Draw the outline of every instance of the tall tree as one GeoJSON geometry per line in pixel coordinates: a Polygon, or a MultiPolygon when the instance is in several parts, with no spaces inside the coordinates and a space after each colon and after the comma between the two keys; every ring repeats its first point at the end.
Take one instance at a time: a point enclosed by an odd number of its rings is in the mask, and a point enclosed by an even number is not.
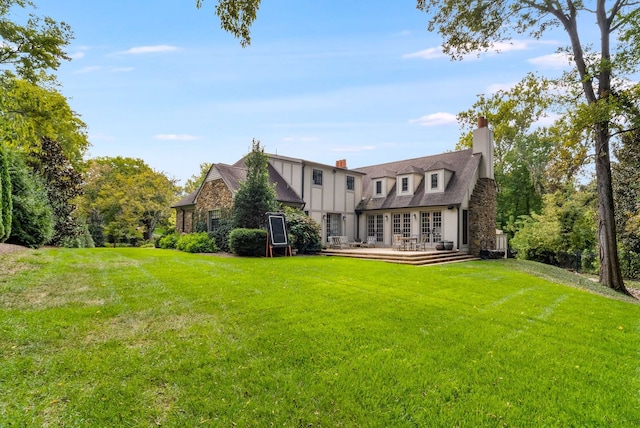
{"type": "Polygon", "coordinates": [[[54,222],[53,215],[43,180],[26,165],[23,154],[16,151],[9,151],[8,161],[9,161],[10,180],[12,184],[12,219],[11,234],[7,242],[37,248],[49,241],[53,235],[53,226],[54,222]]]}
{"type": "Polygon", "coordinates": [[[269,183],[268,164],[268,158],[260,144],[259,140],[253,139],[251,152],[244,159],[244,163],[247,171],[246,180],[242,182],[234,197],[234,222],[236,227],[247,228],[259,228],[263,226],[266,212],[275,211],[278,206],[274,187],[269,183]]]}
{"type": "Polygon", "coordinates": [[[82,194],[82,176],[73,167],[63,152],[61,145],[57,142],[48,138],[44,137],[41,144],[41,149],[32,155],[36,162],[31,166],[43,179],[47,192],[48,198],[54,214],[54,235],[51,241],[52,245],[61,245],[67,240],[76,238],[83,232],[75,216],[75,199],[82,194]]]}
{"type": "MultiPolygon", "coordinates": [[[[222,29],[231,33],[240,40],[241,45],[244,47],[250,44],[251,40],[250,33],[251,24],[255,21],[261,0],[218,0],[215,10],[216,15],[219,17],[222,29]]],[[[196,7],[201,8],[204,0],[196,0],[196,7]]]]}
{"type": "MultiPolygon", "coordinates": [[[[174,182],[161,173],[154,170],[140,159],[117,157],[104,157],[90,160],[85,176],[84,196],[80,199],[79,208],[82,214],[89,220],[101,219],[106,233],[113,243],[128,240],[150,239],[157,225],[167,220],[171,213],[169,206],[176,196],[177,188],[174,182]]],[[[99,236],[92,235],[95,241],[99,241],[99,236]]]]}
{"type": "Polygon", "coordinates": [[[618,231],[622,245],[625,251],[640,254],[640,171],[639,167],[640,163],[640,129],[634,132],[625,134],[621,140],[621,144],[616,147],[614,151],[617,162],[613,165],[614,191],[618,231]]]}
{"type": "Polygon", "coordinates": [[[185,194],[189,194],[193,192],[199,188],[204,181],[209,170],[212,164],[210,163],[200,163],[200,172],[190,177],[185,183],[183,190],[185,194]]]}
{"type": "Polygon", "coordinates": [[[73,37],[70,27],[65,22],[58,22],[48,17],[39,17],[30,11],[25,23],[12,22],[12,9],[18,8],[25,9],[35,9],[35,3],[30,0],[0,0],[0,66],[7,71],[12,71],[22,78],[34,83],[42,79],[42,73],[57,69],[63,60],[70,59],[64,50],[73,37]]]}
{"type": "Polygon", "coordinates": [[[11,227],[13,206],[11,194],[12,194],[12,188],[10,179],[8,157],[7,149],[0,141],[0,242],[6,241],[9,237],[11,233],[11,227]]]}
{"type": "Polygon", "coordinates": [[[86,125],[74,111],[69,106],[67,100],[61,93],[54,89],[9,76],[0,76],[0,118],[4,123],[2,135],[5,144],[14,147],[35,159],[32,155],[42,152],[42,138],[46,137],[59,143],[64,155],[71,163],[74,168],[80,169],[83,163],[83,158],[89,147],[86,125]]]}
{"type": "Polygon", "coordinates": [[[458,119],[465,133],[458,144],[459,148],[472,146],[472,132],[476,125],[478,116],[484,116],[490,123],[494,134],[495,156],[495,177],[500,191],[497,196],[498,226],[513,231],[513,221],[523,215],[529,215],[533,211],[540,212],[542,205],[542,196],[546,187],[546,170],[549,162],[550,140],[542,136],[539,128],[535,128],[534,124],[545,116],[554,99],[550,91],[551,81],[534,74],[529,74],[520,82],[508,90],[500,90],[490,96],[480,95],[471,108],[458,114],[458,119]]]}
{"type": "Polygon", "coordinates": [[[634,68],[638,52],[627,50],[624,45],[619,45],[618,52],[625,55],[626,61],[622,64],[622,56],[612,54],[612,34],[617,31],[624,35],[635,29],[638,23],[637,0],[596,0],[594,9],[580,1],[535,0],[478,2],[469,0],[418,0],[417,8],[429,14],[429,30],[438,32],[444,39],[443,50],[454,59],[461,59],[466,54],[493,49],[496,43],[510,40],[514,35],[526,33],[535,38],[540,38],[548,28],[561,26],[567,34],[570,45],[568,50],[571,54],[575,68],[576,84],[580,86],[584,101],[583,116],[588,118],[594,144],[598,202],[598,234],[601,283],[623,293],[628,293],[624,285],[618,260],[611,174],[610,145],[613,110],[619,103],[612,85],[612,76],[634,68]],[[594,14],[600,37],[600,44],[597,52],[590,52],[581,40],[578,19],[580,14],[594,14]]]}

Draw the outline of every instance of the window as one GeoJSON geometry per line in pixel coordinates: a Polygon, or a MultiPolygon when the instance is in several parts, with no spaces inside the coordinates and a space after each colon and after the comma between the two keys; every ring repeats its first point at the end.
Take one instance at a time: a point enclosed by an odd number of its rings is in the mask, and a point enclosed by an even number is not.
{"type": "Polygon", "coordinates": [[[377,242],[383,242],[384,237],[383,236],[384,225],[383,220],[383,215],[380,214],[376,215],[367,215],[367,236],[375,236],[377,242]]]}
{"type": "Polygon", "coordinates": [[[438,175],[437,173],[433,173],[432,175],[431,173],[431,189],[437,189],[438,187],[438,175]]]}
{"type": "Polygon", "coordinates": [[[468,210],[463,210],[462,213],[462,243],[466,245],[467,243],[468,245],[468,229],[469,221],[468,210]]]}
{"type": "Polygon", "coordinates": [[[221,211],[219,210],[211,210],[213,211],[209,211],[209,231],[213,232],[217,230],[218,228],[221,215],[221,211]]]}
{"type": "Polygon", "coordinates": [[[375,183],[375,190],[376,188],[375,194],[377,195],[381,195],[382,193],[382,180],[377,180],[375,183]]]}
{"type": "Polygon", "coordinates": [[[318,185],[321,186],[322,184],[322,172],[321,170],[313,169],[313,173],[312,182],[314,185],[318,185]]]}
{"type": "Polygon", "coordinates": [[[355,190],[355,177],[351,176],[347,176],[346,179],[346,184],[347,190],[355,190]]]}
{"type": "Polygon", "coordinates": [[[408,177],[403,177],[401,180],[401,192],[404,193],[408,192],[409,188],[409,181],[408,177]]]}

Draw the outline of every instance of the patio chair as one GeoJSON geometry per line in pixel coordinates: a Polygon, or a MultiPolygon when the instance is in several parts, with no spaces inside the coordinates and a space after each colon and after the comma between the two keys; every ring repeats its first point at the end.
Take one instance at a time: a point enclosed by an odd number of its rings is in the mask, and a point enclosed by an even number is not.
{"type": "Polygon", "coordinates": [[[347,236],[339,236],[340,240],[340,247],[343,248],[350,248],[350,247],[347,236]]]}
{"type": "Polygon", "coordinates": [[[369,236],[367,237],[366,246],[370,248],[375,248],[377,243],[377,241],[376,236],[369,236]]]}
{"type": "Polygon", "coordinates": [[[421,234],[420,237],[419,241],[415,244],[415,247],[416,251],[426,251],[426,247],[427,235],[425,234],[421,234]]]}
{"type": "Polygon", "coordinates": [[[393,249],[398,251],[403,249],[404,245],[403,244],[402,235],[400,234],[394,234],[393,237],[393,249]]]}
{"type": "Polygon", "coordinates": [[[342,247],[340,236],[331,236],[329,237],[330,243],[330,248],[335,249],[341,249],[342,247]]]}

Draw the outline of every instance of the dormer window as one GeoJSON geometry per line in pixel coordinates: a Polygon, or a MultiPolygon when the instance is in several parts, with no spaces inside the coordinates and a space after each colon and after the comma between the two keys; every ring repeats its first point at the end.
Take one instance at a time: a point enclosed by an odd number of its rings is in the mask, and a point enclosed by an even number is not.
{"type": "Polygon", "coordinates": [[[432,190],[434,190],[438,189],[438,173],[432,173],[430,176],[430,186],[432,190]]]}
{"type": "Polygon", "coordinates": [[[404,193],[408,192],[409,190],[409,181],[408,177],[403,177],[401,180],[401,192],[404,193]]]}
{"type": "Polygon", "coordinates": [[[382,180],[376,180],[375,183],[375,193],[378,197],[379,196],[383,194],[382,187],[382,180]]]}

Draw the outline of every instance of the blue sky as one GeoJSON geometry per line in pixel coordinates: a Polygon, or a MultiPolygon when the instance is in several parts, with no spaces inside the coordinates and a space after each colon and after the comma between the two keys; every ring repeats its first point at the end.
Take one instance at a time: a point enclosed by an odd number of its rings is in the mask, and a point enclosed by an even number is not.
{"type": "Polygon", "coordinates": [[[215,0],[206,0],[203,9],[196,9],[194,0],[114,1],[60,0],[40,2],[37,13],[68,23],[76,36],[68,51],[74,60],[62,65],[57,75],[71,106],[87,124],[91,143],[90,156],[124,156],[144,159],[151,167],[183,182],[198,171],[201,162],[233,163],[248,152],[253,138],[260,139],[267,152],[330,164],[345,158],[350,168],[453,150],[461,132],[454,115],[469,108],[479,95],[511,86],[531,70],[554,76],[567,61],[552,54],[567,42],[560,31],[540,41],[522,38],[502,47],[502,54],[485,54],[454,63],[440,53],[440,37],[427,31],[427,16],[415,8],[415,0],[264,0],[253,28],[251,46],[243,48],[233,36],[222,31],[214,12],[215,0]]]}

